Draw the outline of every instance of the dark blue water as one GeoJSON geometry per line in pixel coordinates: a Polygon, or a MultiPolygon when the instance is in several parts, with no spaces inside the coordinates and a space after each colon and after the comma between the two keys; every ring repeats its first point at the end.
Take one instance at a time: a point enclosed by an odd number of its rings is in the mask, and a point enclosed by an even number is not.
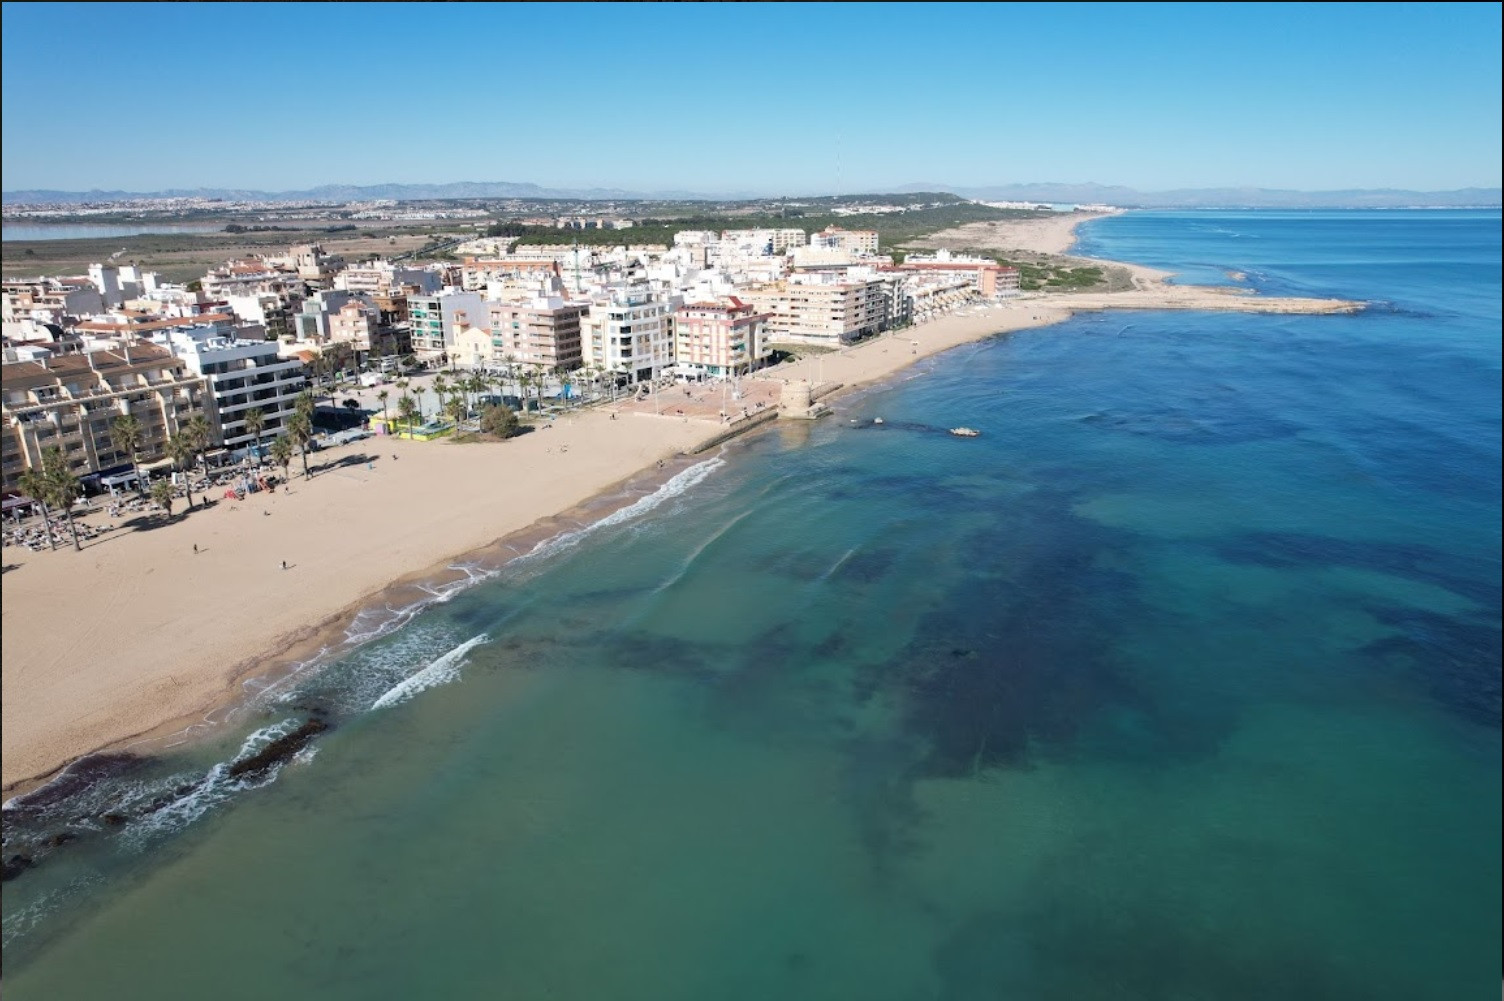
{"type": "MultiPolygon", "coordinates": [[[[826,423],[778,427],[688,471],[636,509],[421,612],[409,624],[287,684],[221,738],[94,788],[90,808],[120,810],[123,826],[70,822],[80,836],[6,886],[6,991],[15,998],[216,996],[257,997],[1439,999],[1491,995],[1500,980],[1500,216],[1496,213],[1132,214],[1091,224],[1081,250],[1226,284],[1229,270],[1272,294],[1309,292],[1375,301],[1357,316],[1102,313],[961,348],[852,398],[826,423]],[[293,762],[247,781],[223,770],[314,713],[334,726],[293,762]],[[943,432],[960,423],[984,430],[970,441],[943,432]]],[[[49,820],[7,812],[8,839],[66,816],[54,807],[49,820]]]]}

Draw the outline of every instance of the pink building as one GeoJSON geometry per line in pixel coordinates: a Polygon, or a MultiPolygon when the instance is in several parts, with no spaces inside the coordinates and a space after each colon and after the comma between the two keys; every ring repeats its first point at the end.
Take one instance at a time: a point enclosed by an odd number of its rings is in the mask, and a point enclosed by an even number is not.
{"type": "Polygon", "coordinates": [[[734,297],[726,297],[719,301],[691,303],[680,307],[675,314],[675,365],[678,375],[697,378],[707,376],[720,378],[747,372],[762,364],[769,355],[766,336],[767,322],[771,314],[758,312],[757,308],[734,297]]]}

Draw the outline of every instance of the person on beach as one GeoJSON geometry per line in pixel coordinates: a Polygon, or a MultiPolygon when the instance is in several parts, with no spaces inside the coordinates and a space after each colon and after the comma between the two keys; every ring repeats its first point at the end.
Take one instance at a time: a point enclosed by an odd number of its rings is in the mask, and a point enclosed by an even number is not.
{"type": "Polygon", "coordinates": [[[285,571],[287,568],[287,564],[285,560],[281,561],[281,569],[285,571]]]}
{"type": "Polygon", "coordinates": [[[199,552],[199,546],[195,543],[193,546],[193,551],[196,556],[199,552]]]}

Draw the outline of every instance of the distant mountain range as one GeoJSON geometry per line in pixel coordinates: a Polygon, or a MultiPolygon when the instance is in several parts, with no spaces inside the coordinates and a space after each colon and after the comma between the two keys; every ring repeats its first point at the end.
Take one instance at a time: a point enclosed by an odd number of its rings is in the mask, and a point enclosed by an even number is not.
{"type": "MultiPolygon", "coordinates": [[[[1436,207],[1500,207],[1501,189],[1493,187],[1424,192],[1394,189],[1360,189],[1313,192],[1255,188],[1181,189],[1148,193],[1121,186],[1090,184],[1023,184],[971,187],[927,183],[905,185],[895,190],[902,193],[942,191],[980,200],[1058,203],[1103,203],[1127,207],[1180,208],[1359,208],[1436,207]]],[[[25,190],[3,192],[0,198],[6,204],[109,202],[148,198],[199,198],[232,201],[417,201],[458,199],[525,199],[603,201],[656,200],[663,201],[736,200],[778,197],[776,193],[733,192],[701,193],[682,191],[640,192],[609,188],[565,189],[547,188],[531,183],[501,182],[458,182],[443,184],[326,185],[305,190],[273,192],[237,189],[171,189],[157,192],[25,190]]]]}

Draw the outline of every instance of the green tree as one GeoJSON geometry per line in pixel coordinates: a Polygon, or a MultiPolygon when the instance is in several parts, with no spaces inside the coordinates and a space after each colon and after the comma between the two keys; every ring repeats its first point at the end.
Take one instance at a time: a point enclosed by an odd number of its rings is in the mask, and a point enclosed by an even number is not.
{"type": "Polygon", "coordinates": [[[50,491],[43,468],[29,467],[21,473],[18,479],[18,485],[25,494],[41,506],[44,523],[44,528],[50,550],[55,550],[56,546],[52,528],[49,503],[50,491]]]}
{"type": "Polygon", "coordinates": [[[71,510],[81,493],[81,485],[69,466],[61,447],[53,446],[45,450],[43,458],[45,485],[50,501],[63,511],[76,551],[82,551],[71,510]]]}
{"type": "Polygon", "coordinates": [[[311,478],[311,472],[308,461],[308,454],[313,435],[312,425],[309,417],[301,412],[297,412],[288,421],[286,426],[288,436],[301,454],[305,478],[311,478]]]}
{"type": "Polygon", "coordinates": [[[202,414],[195,414],[188,420],[183,429],[193,449],[196,460],[202,473],[207,473],[205,453],[213,443],[213,432],[207,418],[202,414]]]}
{"type": "Polygon", "coordinates": [[[387,404],[390,394],[388,390],[382,389],[376,394],[381,403],[383,411],[383,425],[388,424],[388,409],[387,404]]]}
{"type": "Polygon", "coordinates": [[[411,397],[404,394],[398,402],[397,409],[399,420],[407,424],[409,435],[411,434],[415,419],[419,413],[418,407],[414,403],[411,397]]]}
{"type": "Polygon", "coordinates": [[[186,428],[178,434],[171,437],[167,444],[168,455],[172,458],[175,468],[183,474],[186,497],[189,509],[194,508],[191,490],[191,481],[188,471],[196,448],[186,428]]]}
{"type": "Polygon", "coordinates": [[[458,392],[451,395],[447,405],[447,412],[457,426],[464,421],[468,414],[468,406],[462,394],[458,392]]]}
{"type": "Polygon", "coordinates": [[[480,426],[482,431],[503,439],[508,438],[516,434],[518,427],[518,420],[515,412],[505,405],[488,405],[482,408],[480,415],[480,426]]]}
{"type": "Polygon", "coordinates": [[[171,519],[171,509],[175,496],[175,492],[172,484],[165,480],[158,480],[152,484],[150,491],[151,499],[165,511],[167,518],[171,519]]]}
{"type": "Polygon", "coordinates": [[[265,424],[265,415],[261,408],[253,407],[245,412],[244,417],[245,429],[255,436],[255,454],[259,465],[261,458],[261,437],[265,424]]]}
{"type": "Polygon", "coordinates": [[[144,488],[141,477],[138,456],[144,433],[139,419],[134,414],[122,414],[115,417],[111,423],[109,433],[112,444],[116,449],[129,455],[136,480],[135,484],[138,495],[144,495],[144,488]]]}
{"type": "Polygon", "coordinates": [[[269,449],[270,455],[274,462],[282,468],[284,481],[289,479],[290,464],[295,453],[295,447],[292,441],[285,433],[275,438],[269,449]]]}

